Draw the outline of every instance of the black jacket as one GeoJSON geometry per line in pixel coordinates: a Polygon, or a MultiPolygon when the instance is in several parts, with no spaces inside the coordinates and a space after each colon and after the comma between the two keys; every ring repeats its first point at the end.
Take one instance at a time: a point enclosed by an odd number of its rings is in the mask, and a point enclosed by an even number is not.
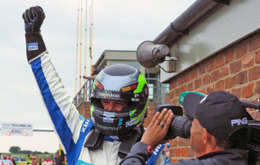
{"type": "MultiPolygon", "coordinates": [[[[186,160],[181,160],[175,163],[169,164],[172,165],[247,165],[248,159],[248,153],[246,150],[234,149],[225,149],[227,150],[212,152],[204,155],[197,158],[186,160]]],[[[149,146],[147,144],[140,142],[138,142],[133,146],[131,150],[128,154],[122,161],[119,165],[145,165],[148,158],[147,146],[149,146]]]]}

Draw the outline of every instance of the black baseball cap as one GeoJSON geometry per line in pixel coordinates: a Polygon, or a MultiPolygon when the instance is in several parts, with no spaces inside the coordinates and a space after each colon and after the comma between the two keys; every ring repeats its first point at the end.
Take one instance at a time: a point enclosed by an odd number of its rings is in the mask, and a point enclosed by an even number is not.
{"type": "Polygon", "coordinates": [[[245,108],[236,96],[227,92],[223,91],[212,92],[204,97],[200,95],[194,93],[190,93],[184,98],[183,105],[184,109],[188,115],[192,117],[197,119],[203,127],[207,129],[208,132],[217,138],[221,140],[228,140],[232,134],[242,128],[246,128],[248,124],[248,120],[252,120],[252,118],[245,108]]]}

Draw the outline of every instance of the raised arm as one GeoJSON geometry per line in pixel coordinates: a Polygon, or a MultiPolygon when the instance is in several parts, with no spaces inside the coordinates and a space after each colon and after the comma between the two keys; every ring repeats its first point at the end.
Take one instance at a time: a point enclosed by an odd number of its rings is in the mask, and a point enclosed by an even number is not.
{"type": "Polygon", "coordinates": [[[23,13],[23,17],[25,24],[25,32],[27,55],[27,59],[30,64],[38,85],[45,104],[58,136],[60,139],[64,149],[65,153],[69,153],[77,142],[82,128],[84,133],[90,131],[87,129],[91,127],[92,122],[88,119],[85,120],[78,112],[76,108],[72,102],[71,98],[66,91],[61,81],[61,79],[56,72],[49,55],[47,51],[42,37],[40,32],[40,28],[43,22],[45,15],[43,10],[40,6],[36,6],[28,9],[23,13]]]}

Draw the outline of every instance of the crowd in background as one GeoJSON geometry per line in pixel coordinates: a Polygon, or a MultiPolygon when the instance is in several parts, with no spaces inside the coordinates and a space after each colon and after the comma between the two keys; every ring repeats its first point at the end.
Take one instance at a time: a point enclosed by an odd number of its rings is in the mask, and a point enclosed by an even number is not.
{"type": "MultiPolygon", "coordinates": [[[[36,154],[28,154],[25,160],[27,165],[67,165],[66,158],[62,150],[60,153],[55,153],[55,154],[50,156],[49,154],[45,155],[45,157],[40,157],[36,154]]],[[[21,161],[15,158],[17,157],[7,154],[0,154],[0,160],[10,160],[12,164],[13,165],[18,165],[18,163],[16,162],[21,161]]]]}

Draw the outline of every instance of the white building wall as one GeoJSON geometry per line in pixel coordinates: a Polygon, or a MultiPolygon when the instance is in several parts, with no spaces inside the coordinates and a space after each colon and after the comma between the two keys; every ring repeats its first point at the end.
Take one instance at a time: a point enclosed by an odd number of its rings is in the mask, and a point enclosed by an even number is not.
{"type": "MultiPolygon", "coordinates": [[[[218,10],[212,15],[202,22],[189,32],[189,35],[182,38],[179,42],[179,49],[176,44],[171,47],[171,55],[174,56],[179,55],[179,60],[176,66],[176,72],[172,73],[166,73],[161,69],[161,82],[164,82],[175,76],[175,75],[197,63],[203,59],[213,54],[234,42],[260,28],[260,0],[231,0],[229,6],[224,6],[218,10]]],[[[164,68],[166,65],[166,61],[162,65],[164,68]]]]}

